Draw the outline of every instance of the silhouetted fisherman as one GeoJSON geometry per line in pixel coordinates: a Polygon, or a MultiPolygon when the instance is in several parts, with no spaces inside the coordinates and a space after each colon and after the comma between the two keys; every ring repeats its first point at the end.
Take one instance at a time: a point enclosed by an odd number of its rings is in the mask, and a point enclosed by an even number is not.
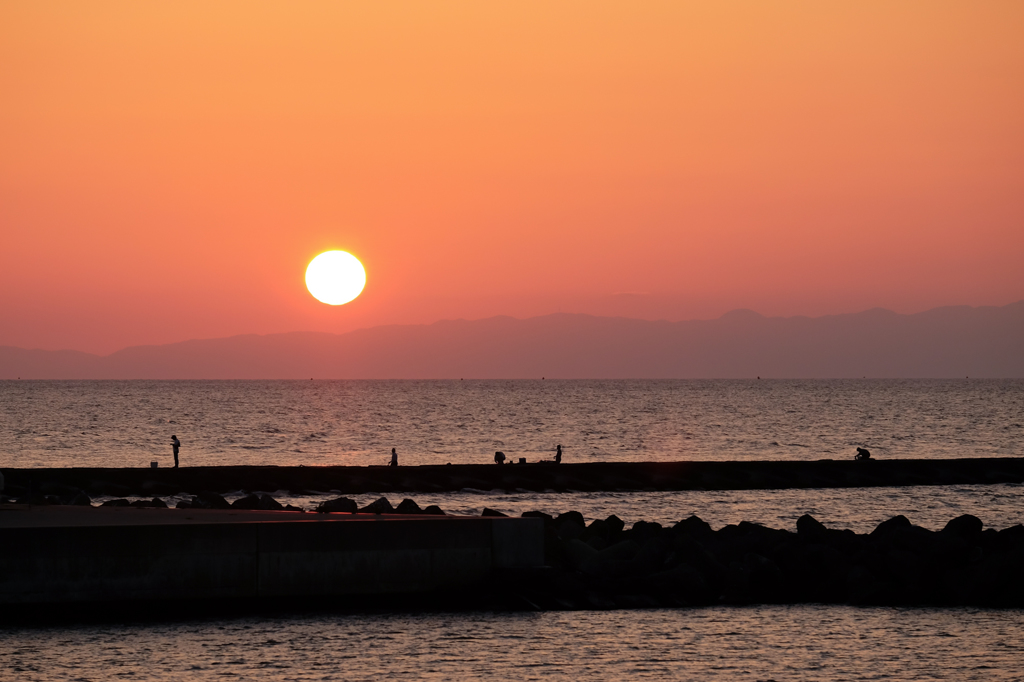
{"type": "Polygon", "coordinates": [[[494,462],[500,465],[504,463],[506,457],[504,453],[500,451],[496,451],[494,457],[494,462]]]}
{"type": "Polygon", "coordinates": [[[556,447],[556,452],[554,460],[556,464],[560,464],[562,459],[562,447],[559,443],[556,447]]]}
{"type": "Polygon", "coordinates": [[[392,448],[390,466],[397,467],[398,465],[398,458],[396,448],[392,448]]]}
{"type": "Polygon", "coordinates": [[[871,453],[865,448],[857,447],[857,453],[855,456],[855,460],[862,461],[871,459],[871,453]]]}
{"type": "Polygon", "coordinates": [[[174,461],[174,468],[179,468],[179,449],[181,445],[179,440],[176,435],[171,435],[171,442],[172,446],[174,461]]]}

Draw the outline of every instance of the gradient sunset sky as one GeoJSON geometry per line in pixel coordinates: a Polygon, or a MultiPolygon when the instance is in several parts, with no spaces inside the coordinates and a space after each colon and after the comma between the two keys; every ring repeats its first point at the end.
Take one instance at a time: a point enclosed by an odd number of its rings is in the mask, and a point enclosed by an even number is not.
{"type": "Polygon", "coordinates": [[[365,326],[504,314],[523,317],[561,311],[672,319],[715,317],[740,306],[771,315],[823,315],[881,306],[907,313],[950,304],[1001,305],[1024,298],[1024,2],[385,2],[49,2],[0,2],[0,345],[109,352],[129,345],[241,334],[310,330],[341,332],[365,326]],[[369,278],[363,296],[339,308],[318,303],[304,288],[303,271],[313,255],[333,247],[360,257],[369,278]]]}

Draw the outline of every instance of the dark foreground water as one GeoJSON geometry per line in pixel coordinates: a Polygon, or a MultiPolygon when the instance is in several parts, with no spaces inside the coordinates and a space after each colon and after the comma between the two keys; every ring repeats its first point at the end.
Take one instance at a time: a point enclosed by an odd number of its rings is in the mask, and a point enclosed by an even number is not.
{"type": "Polygon", "coordinates": [[[963,609],[908,609],[801,606],[746,607],[596,612],[341,615],[147,624],[0,629],[0,678],[27,682],[125,680],[214,680],[231,679],[289,681],[411,679],[446,680],[865,680],[1020,680],[1024,669],[1024,612],[963,609]]]}

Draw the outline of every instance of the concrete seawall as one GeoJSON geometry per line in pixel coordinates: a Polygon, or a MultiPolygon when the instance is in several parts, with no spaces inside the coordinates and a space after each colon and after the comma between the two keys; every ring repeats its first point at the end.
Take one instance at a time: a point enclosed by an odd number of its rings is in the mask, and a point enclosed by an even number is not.
{"type": "Polygon", "coordinates": [[[542,519],[417,516],[116,508],[28,507],[8,504],[0,509],[0,605],[29,605],[166,600],[258,600],[268,598],[420,593],[445,588],[482,585],[498,571],[523,570],[544,565],[544,531],[542,519]]]}
{"type": "Polygon", "coordinates": [[[1024,482],[1024,457],[898,460],[739,461],[647,462],[562,464],[464,465],[392,467],[325,466],[321,467],[189,467],[178,469],[108,468],[4,469],[9,496],[19,496],[32,484],[35,490],[46,493],[46,486],[72,486],[94,495],[165,495],[211,491],[222,493],[239,490],[283,490],[338,491],[343,494],[456,491],[464,488],[545,491],[683,490],[766,489],[968,484],[1024,482]]]}

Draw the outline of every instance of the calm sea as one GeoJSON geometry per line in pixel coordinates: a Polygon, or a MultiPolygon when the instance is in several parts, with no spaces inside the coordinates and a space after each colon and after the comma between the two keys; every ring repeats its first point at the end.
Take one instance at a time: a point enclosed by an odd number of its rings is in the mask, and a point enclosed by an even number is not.
{"type": "MultiPolygon", "coordinates": [[[[860,445],[882,458],[1024,456],[1024,381],[771,381],[660,381],[0,382],[0,467],[147,466],[154,460],[169,466],[171,433],[183,440],[182,465],[386,464],[394,446],[403,465],[488,462],[496,449],[512,457],[549,458],[561,442],[567,461],[712,460],[849,458],[860,445]]],[[[200,680],[226,677],[273,680],[396,679],[518,679],[977,680],[1023,679],[1024,612],[1016,611],[823,607],[814,605],[537,614],[443,613],[302,615],[152,624],[25,627],[0,623],[0,680],[200,680]]],[[[629,523],[642,519],[670,523],[696,513],[716,527],[745,520],[791,530],[800,514],[809,512],[830,526],[864,532],[897,513],[931,529],[964,512],[978,515],[989,527],[1002,528],[1024,521],[1024,486],[997,485],[831,490],[545,493],[471,490],[413,497],[422,505],[436,503],[450,513],[479,513],[485,506],[515,514],[532,508],[553,513],[576,509],[590,519],[616,514],[629,523]]],[[[308,509],[332,493],[293,496],[286,491],[263,491],[308,509]]]]}
{"type": "Polygon", "coordinates": [[[1019,456],[1024,452],[1024,380],[896,381],[891,380],[737,381],[0,381],[0,466],[29,467],[109,466],[124,467],[148,466],[153,459],[170,464],[170,434],[179,435],[185,465],[251,465],[387,464],[391,447],[397,447],[401,464],[489,463],[496,449],[513,458],[552,458],[555,444],[563,444],[567,461],[639,461],[851,458],[859,445],[881,458],[923,458],[1019,456]]]}

